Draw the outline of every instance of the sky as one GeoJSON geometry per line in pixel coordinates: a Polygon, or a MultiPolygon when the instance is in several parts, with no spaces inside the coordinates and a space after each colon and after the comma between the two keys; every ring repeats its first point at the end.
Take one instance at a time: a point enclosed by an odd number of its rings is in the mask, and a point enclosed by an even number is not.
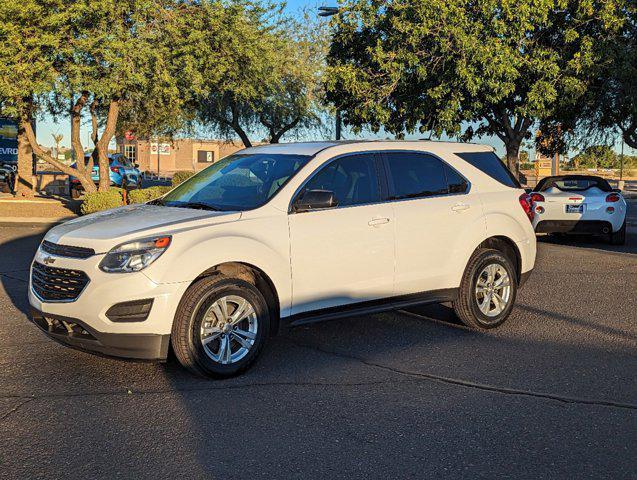
{"type": "MultiPolygon", "coordinates": [[[[64,138],[61,143],[63,146],[70,147],[70,120],[67,118],[60,118],[56,124],[51,117],[45,117],[38,122],[37,127],[37,137],[40,144],[51,147],[54,143],[52,137],[53,134],[62,134],[64,138]]],[[[291,13],[300,13],[304,10],[310,9],[318,11],[318,6],[336,6],[338,2],[326,0],[325,2],[313,0],[288,0],[286,9],[291,13]]],[[[496,153],[500,156],[504,155],[505,150],[502,142],[497,137],[482,137],[473,141],[490,145],[496,149],[496,153]]],[[[86,147],[90,145],[89,136],[89,120],[85,119],[81,128],[81,137],[83,145],[86,147]]],[[[364,132],[356,137],[346,130],[343,131],[343,138],[387,138],[383,135],[376,135],[364,132]]],[[[405,138],[409,140],[417,139],[421,139],[424,135],[409,135],[405,138]]],[[[313,136],[302,139],[306,140],[318,140],[315,135],[309,134],[313,136]]],[[[630,148],[626,148],[625,154],[636,154],[630,148]]],[[[621,147],[621,143],[619,142],[614,146],[618,152],[621,147]]],[[[530,150],[533,155],[533,148],[522,148],[530,150]]],[[[110,146],[114,148],[114,139],[110,146]]],[[[442,140],[448,140],[444,136],[442,140]]]]}

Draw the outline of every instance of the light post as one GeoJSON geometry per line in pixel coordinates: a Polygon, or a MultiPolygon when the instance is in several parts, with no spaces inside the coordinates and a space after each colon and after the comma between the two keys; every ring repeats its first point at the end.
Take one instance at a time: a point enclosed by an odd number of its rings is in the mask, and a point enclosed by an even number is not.
{"type": "MultiPolygon", "coordinates": [[[[322,6],[318,8],[319,11],[318,15],[322,17],[330,17],[339,13],[339,7],[332,7],[322,6]]],[[[337,106],[335,117],[335,140],[341,140],[341,127],[342,129],[341,113],[337,106]]]]}

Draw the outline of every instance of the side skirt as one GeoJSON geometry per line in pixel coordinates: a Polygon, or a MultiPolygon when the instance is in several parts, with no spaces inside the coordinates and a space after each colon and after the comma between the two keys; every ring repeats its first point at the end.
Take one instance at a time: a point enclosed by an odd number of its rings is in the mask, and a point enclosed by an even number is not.
{"type": "Polygon", "coordinates": [[[426,292],[422,292],[368,301],[321,309],[307,312],[303,312],[290,316],[281,319],[282,323],[289,327],[294,327],[317,322],[337,319],[354,316],[370,314],[427,304],[447,302],[456,300],[459,288],[453,288],[451,289],[443,289],[426,292]]]}

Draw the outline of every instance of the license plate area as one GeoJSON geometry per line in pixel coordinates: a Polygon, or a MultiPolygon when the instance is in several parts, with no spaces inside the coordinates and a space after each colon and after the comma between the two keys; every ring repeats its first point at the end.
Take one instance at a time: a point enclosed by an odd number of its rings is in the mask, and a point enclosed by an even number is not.
{"type": "Polygon", "coordinates": [[[580,204],[578,205],[566,205],[565,208],[565,212],[568,213],[580,214],[584,213],[585,204],[580,204]]]}

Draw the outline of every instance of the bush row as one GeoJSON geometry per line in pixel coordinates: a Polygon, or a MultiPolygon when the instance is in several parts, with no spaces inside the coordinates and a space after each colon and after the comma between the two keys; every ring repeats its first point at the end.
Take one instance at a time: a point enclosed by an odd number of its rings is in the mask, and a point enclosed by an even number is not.
{"type": "MultiPolygon", "coordinates": [[[[96,192],[85,194],[84,199],[80,207],[80,213],[84,215],[125,205],[124,196],[124,192],[121,188],[111,187],[108,191],[102,192],[96,192]]],[[[173,188],[186,180],[195,174],[195,172],[187,171],[176,171],[173,177],[171,186],[155,186],[142,189],[132,190],[128,191],[126,197],[126,204],[132,204],[145,203],[154,199],[161,197],[173,188]]]]}
{"type": "MultiPolygon", "coordinates": [[[[85,194],[83,201],[80,207],[80,214],[84,215],[110,209],[119,207],[125,205],[124,196],[124,192],[121,188],[111,187],[108,191],[100,192],[96,192],[85,194]]],[[[126,195],[127,204],[135,204],[144,203],[162,196],[174,187],[168,186],[154,186],[147,188],[128,191],[126,195]]]]}

